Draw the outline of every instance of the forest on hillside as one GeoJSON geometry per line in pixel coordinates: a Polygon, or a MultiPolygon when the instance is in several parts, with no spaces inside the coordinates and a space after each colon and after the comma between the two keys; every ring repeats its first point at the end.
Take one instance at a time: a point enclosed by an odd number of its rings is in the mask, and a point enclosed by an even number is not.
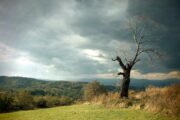
{"type": "Polygon", "coordinates": [[[119,99],[119,91],[120,87],[114,86],[106,86],[101,84],[97,81],[86,82],[68,81],[46,81],[29,78],[17,77],[1,77],[0,82],[0,112],[8,112],[20,110],[26,110],[40,108],[49,108],[51,107],[85,103],[92,104],[100,104],[108,108],[110,107],[143,109],[154,112],[159,112],[168,115],[178,116],[179,112],[179,94],[180,96],[179,90],[180,84],[176,83],[169,86],[165,86],[160,88],[151,85],[144,89],[130,89],[129,94],[129,99],[125,98],[119,99]]]}

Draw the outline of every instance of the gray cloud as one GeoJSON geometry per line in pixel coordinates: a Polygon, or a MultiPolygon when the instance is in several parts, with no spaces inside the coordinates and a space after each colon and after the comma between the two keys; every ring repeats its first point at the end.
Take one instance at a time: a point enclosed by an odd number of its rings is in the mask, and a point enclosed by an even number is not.
{"type": "MultiPolygon", "coordinates": [[[[126,23],[127,19],[137,15],[146,16],[154,20],[157,24],[161,26],[162,32],[159,28],[154,30],[151,37],[153,46],[159,47],[159,49],[167,54],[166,59],[162,63],[158,62],[154,62],[156,67],[149,66],[146,58],[139,64],[135,68],[142,72],[159,71],[179,70],[180,67],[177,61],[180,58],[178,44],[179,46],[179,22],[178,3],[157,1],[151,0],[147,2],[143,2],[143,0],[128,0],[130,1],[122,0],[107,0],[103,1],[91,0],[72,0],[68,1],[62,0],[53,0],[49,1],[39,0],[33,0],[29,1],[23,0],[16,0],[12,1],[8,0],[0,0],[0,44],[8,46],[8,49],[13,48],[15,56],[12,56],[10,61],[2,62],[3,58],[0,62],[1,70],[1,74],[12,75],[23,75],[35,77],[62,79],[69,79],[74,77],[78,77],[99,74],[109,72],[115,72],[119,67],[109,59],[119,54],[125,56],[124,52],[128,52],[129,54],[133,54],[133,44],[130,38],[126,23]],[[83,51],[88,49],[91,55],[84,54],[83,51]],[[17,62],[22,62],[25,61],[23,65],[19,66],[17,62]],[[145,63],[148,67],[142,67],[145,63]]],[[[5,49],[0,46],[1,51],[5,49]]],[[[11,54],[8,51],[7,54],[11,54]]]]}
{"type": "Polygon", "coordinates": [[[135,1],[129,0],[129,5],[128,10],[129,16],[135,16],[139,15],[142,16],[146,16],[152,19],[158,24],[164,27],[158,31],[156,31],[151,35],[153,36],[152,43],[154,43],[154,45],[158,46],[161,52],[164,52],[166,55],[165,60],[164,58],[161,62],[166,68],[171,69],[178,69],[179,71],[180,65],[178,62],[180,58],[180,52],[179,54],[180,48],[178,47],[180,43],[179,39],[180,39],[179,33],[180,35],[180,28],[179,30],[180,23],[177,21],[180,21],[180,2],[177,0],[171,0],[173,1],[165,0],[157,0],[159,1],[153,0],[146,1],[140,0],[133,0],[135,1]]]}

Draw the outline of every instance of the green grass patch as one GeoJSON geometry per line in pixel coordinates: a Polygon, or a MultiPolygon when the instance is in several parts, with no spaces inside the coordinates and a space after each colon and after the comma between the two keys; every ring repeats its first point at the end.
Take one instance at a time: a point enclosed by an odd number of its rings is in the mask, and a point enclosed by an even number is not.
{"type": "Polygon", "coordinates": [[[161,114],[155,114],[147,112],[141,110],[127,109],[109,108],[105,108],[101,106],[97,105],[71,105],[73,106],[54,107],[56,108],[40,109],[34,110],[22,111],[7,113],[1,113],[0,116],[0,120],[180,120],[179,118],[175,118],[159,115],[161,114]]]}

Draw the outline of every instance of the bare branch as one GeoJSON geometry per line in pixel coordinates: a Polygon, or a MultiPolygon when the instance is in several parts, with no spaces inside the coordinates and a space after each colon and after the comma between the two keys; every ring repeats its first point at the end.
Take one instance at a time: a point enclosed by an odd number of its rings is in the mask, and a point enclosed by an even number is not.
{"type": "Polygon", "coordinates": [[[122,72],[120,72],[116,75],[124,75],[122,76],[126,75],[122,72]]]}
{"type": "Polygon", "coordinates": [[[142,51],[144,52],[155,52],[155,49],[151,48],[147,48],[142,51]]]}
{"type": "Polygon", "coordinates": [[[145,48],[147,49],[142,49],[139,53],[139,55],[143,53],[151,53],[149,52],[154,53],[155,51],[155,49],[151,48],[145,48]]]}
{"type": "Polygon", "coordinates": [[[118,55],[117,58],[113,60],[112,58],[113,61],[118,61],[119,63],[119,64],[123,70],[128,70],[128,69],[130,70],[136,63],[140,61],[140,55],[143,53],[147,53],[150,58],[151,59],[152,59],[151,54],[152,53],[154,53],[158,55],[159,56],[161,55],[156,51],[154,50],[156,49],[148,48],[144,48],[146,43],[147,42],[149,41],[145,40],[145,30],[147,26],[142,22],[140,21],[142,20],[137,19],[133,20],[128,22],[130,33],[131,33],[133,38],[132,38],[135,43],[135,46],[136,48],[134,56],[127,58],[124,51],[124,56],[125,56],[123,60],[126,62],[124,65],[120,57],[118,55]],[[131,58],[133,59],[130,59],[131,58]]]}
{"type": "Polygon", "coordinates": [[[120,66],[121,66],[124,71],[126,68],[124,64],[119,56],[117,56],[116,59],[112,59],[112,61],[118,61],[120,66]]]}
{"type": "Polygon", "coordinates": [[[136,59],[135,64],[140,61],[142,60],[140,59],[136,59]]]}
{"type": "Polygon", "coordinates": [[[136,62],[137,59],[140,54],[139,55],[141,43],[139,42],[137,46],[137,48],[135,56],[131,64],[131,67],[133,67],[133,66],[136,62]]]}

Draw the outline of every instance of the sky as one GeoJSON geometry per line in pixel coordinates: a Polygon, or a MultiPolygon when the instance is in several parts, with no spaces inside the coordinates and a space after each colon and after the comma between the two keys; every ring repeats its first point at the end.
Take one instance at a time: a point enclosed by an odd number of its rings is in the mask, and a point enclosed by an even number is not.
{"type": "Polygon", "coordinates": [[[147,55],[143,55],[141,61],[133,68],[131,77],[138,79],[155,79],[159,80],[170,79],[180,79],[180,46],[180,0],[97,0],[0,0],[0,75],[15,76],[20,76],[54,80],[68,80],[88,78],[118,78],[116,73],[121,70],[117,63],[112,61],[111,58],[115,58],[117,55],[121,57],[124,62],[124,57],[134,56],[135,45],[129,30],[128,27],[128,21],[137,18],[143,18],[142,24],[147,23],[146,36],[143,38],[148,40],[147,46],[153,47],[163,54],[161,58],[154,56],[150,61],[147,55]]]}

